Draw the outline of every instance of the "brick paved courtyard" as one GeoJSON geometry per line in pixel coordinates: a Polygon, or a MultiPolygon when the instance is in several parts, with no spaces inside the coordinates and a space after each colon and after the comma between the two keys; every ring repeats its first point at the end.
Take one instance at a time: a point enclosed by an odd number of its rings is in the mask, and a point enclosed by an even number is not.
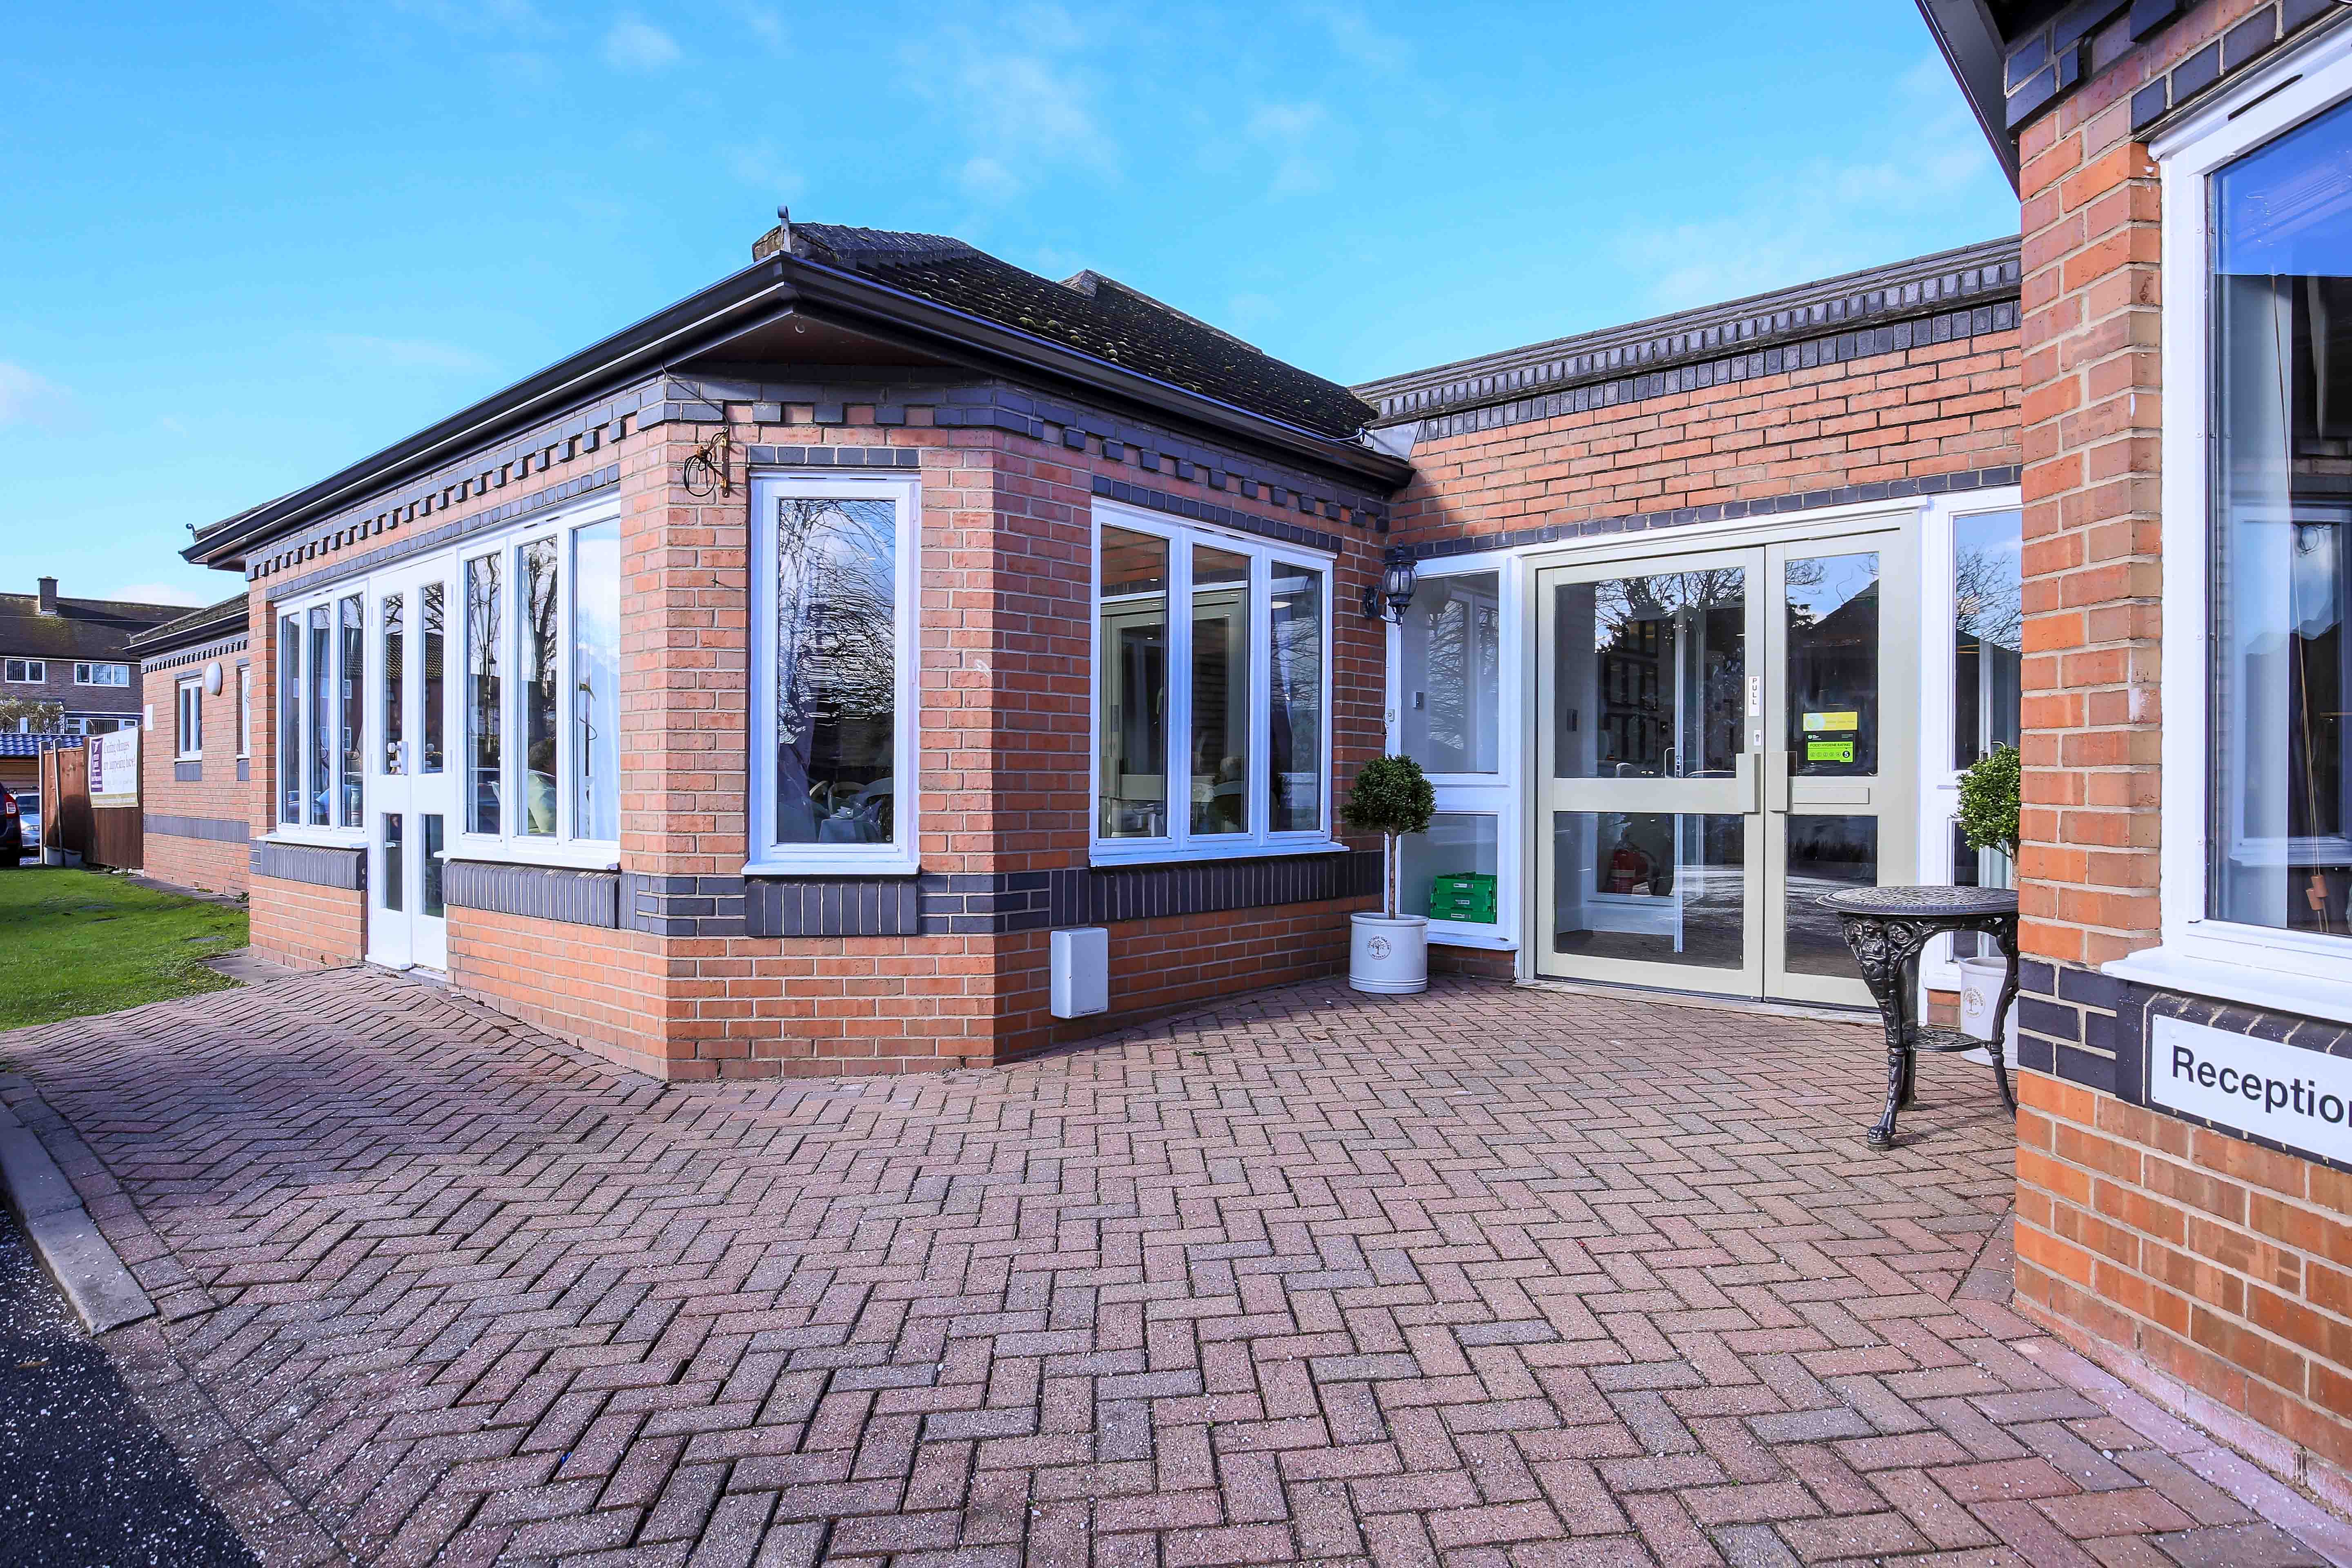
{"type": "Polygon", "coordinates": [[[2191,1472],[2209,1442],[2125,1393],[2086,1398],[2083,1366],[2000,1306],[2013,1134],[1980,1068],[1931,1058],[1896,1152],[1867,1152],[1875,1036],[1854,1026],[1462,983],[1370,1002],[1334,983],[1290,989],[1000,1071],[671,1089],[620,1075],[443,989],[348,970],[0,1037],[0,1059],[34,1080],[6,1095],[59,1153],[164,1317],[109,1337],[115,1360],[268,1563],[710,1564],[1444,1563],[1453,1568],[1853,1562],[2244,1568],[2324,1561],[2191,1472]]]}

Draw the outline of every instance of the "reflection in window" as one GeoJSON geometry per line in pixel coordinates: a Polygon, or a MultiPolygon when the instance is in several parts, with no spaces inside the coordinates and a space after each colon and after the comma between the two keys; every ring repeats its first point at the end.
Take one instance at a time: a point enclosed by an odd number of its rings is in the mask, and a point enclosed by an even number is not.
{"type": "Polygon", "coordinates": [[[318,605],[308,612],[307,676],[310,697],[307,708],[305,751],[309,758],[305,816],[310,826],[327,826],[329,819],[329,796],[332,777],[332,758],[330,747],[330,728],[333,715],[331,679],[331,634],[329,606],[318,605]]]}
{"type": "Polygon", "coordinates": [[[1403,913],[1463,923],[1493,925],[1498,922],[1499,819],[1492,813],[1436,813],[1426,834],[1404,836],[1400,841],[1400,909],[1403,913]]]}
{"type": "Polygon", "coordinates": [[[894,841],[897,504],[887,500],[787,498],[777,502],[775,840],[784,844],[887,844],[894,841]]]}
{"type": "Polygon", "coordinates": [[[1269,605],[1268,831],[1309,832],[1322,828],[1323,728],[1323,574],[1318,569],[1276,561],[1272,563],[1269,605]]]}
{"type": "Polygon", "coordinates": [[[1167,835],[1166,749],[1169,542],[1157,536],[1106,526],[1102,529],[1098,632],[1099,837],[1159,837],[1167,835]]]}
{"type": "Polygon", "coordinates": [[[467,821],[471,831],[495,835],[500,831],[500,773],[502,752],[502,699],[499,638],[500,621],[500,560],[492,554],[466,563],[467,734],[471,755],[467,821]]]}
{"type": "Polygon", "coordinates": [[[1745,818],[1737,814],[1698,815],[1557,812],[1553,813],[1554,897],[1551,945],[1559,954],[1738,970],[1744,961],[1745,818]]]}
{"type": "Polygon", "coordinates": [[[383,837],[380,874],[383,879],[382,904],[386,910],[398,911],[404,909],[404,821],[402,814],[385,814],[382,818],[383,837]]]}
{"type": "Polygon", "coordinates": [[[1248,556],[1198,544],[1192,548],[1192,647],[1191,698],[1191,830],[1197,835],[1244,833],[1249,829],[1247,795],[1250,670],[1248,556]]]}
{"type": "Polygon", "coordinates": [[[337,615],[340,648],[339,710],[341,826],[362,827],[363,777],[362,752],[365,695],[364,677],[362,599],[354,595],[339,600],[337,615]]]}
{"type": "Polygon", "coordinates": [[[522,742],[521,817],[518,831],[530,837],[551,837],[557,829],[557,730],[560,619],[558,541],[544,537],[525,544],[520,552],[518,607],[522,617],[519,627],[522,742]]]}
{"type": "Polygon", "coordinates": [[[439,582],[426,583],[419,591],[423,641],[420,727],[420,773],[439,773],[445,769],[445,585],[439,582]]]}
{"type": "Polygon", "coordinates": [[[421,913],[431,918],[444,918],[446,913],[443,889],[445,835],[444,817],[437,814],[421,815],[422,836],[421,848],[422,881],[421,913]]]}
{"type": "Polygon", "coordinates": [[[2213,176],[2213,468],[2211,593],[2210,913],[2223,921],[2343,936],[2352,931],[2352,731],[2345,711],[2352,697],[2352,564],[2346,558],[2352,521],[2352,211],[2345,172],[2352,163],[2352,107],[2336,107],[2240,159],[2213,176]]]}
{"type": "Polygon", "coordinates": [[[2006,511],[1957,517],[1953,522],[1956,645],[1954,700],[1955,767],[1966,767],[2000,744],[2018,745],[2021,732],[2021,677],[2022,640],[2021,512],[2006,511]]]}
{"type": "MultiPolygon", "coordinates": [[[[404,595],[396,593],[384,596],[381,602],[381,637],[380,717],[383,743],[383,771],[389,774],[402,774],[409,771],[403,751],[405,657],[404,595]]],[[[386,908],[399,907],[387,902],[386,908]]]]}
{"type": "Polygon", "coordinates": [[[1745,571],[1738,566],[1564,584],[1556,591],[1555,772],[1563,778],[1727,776],[1741,751],[1745,668],[1745,571]]]}
{"type": "Polygon", "coordinates": [[[619,837],[618,742],[618,676],[620,658],[620,573],[618,521],[592,524],[574,532],[573,744],[577,768],[574,833],[579,837],[612,842],[619,837]]]}
{"type": "Polygon", "coordinates": [[[1786,875],[1784,891],[1785,969],[1791,973],[1859,979],[1860,973],[1835,912],[1822,907],[1818,900],[1833,892],[1878,885],[1878,818],[1874,816],[1786,816],[1786,875]]]}
{"type": "Polygon", "coordinates": [[[290,824],[301,821],[301,758],[299,721],[301,700],[300,661],[301,634],[299,619],[289,615],[279,621],[278,647],[277,756],[280,784],[279,820],[290,824]]]}
{"type": "Polygon", "coordinates": [[[1800,776],[1869,775],[1877,773],[1879,719],[1879,557],[1874,552],[1790,560],[1785,566],[1789,748],[1791,773],[1800,776]]]}
{"type": "Polygon", "coordinates": [[[1431,773],[1492,773],[1498,768],[1499,602],[1496,574],[1491,572],[1423,580],[1400,629],[1402,690],[1401,728],[1403,752],[1431,773]]]}

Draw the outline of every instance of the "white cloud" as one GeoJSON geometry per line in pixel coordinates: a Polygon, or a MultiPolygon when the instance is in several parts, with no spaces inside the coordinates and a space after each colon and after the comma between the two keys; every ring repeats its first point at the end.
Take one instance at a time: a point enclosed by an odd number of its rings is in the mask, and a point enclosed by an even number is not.
{"type": "Polygon", "coordinates": [[[764,43],[772,52],[784,53],[789,50],[789,35],[780,14],[772,8],[757,5],[746,5],[741,8],[740,17],[745,29],[764,43]]]}
{"type": "Polygon", "coordinates": [[[425,340],[391,338],[354,334],[325,334],[320,340],[327,352],[340,361],[376,369],[415,370],[472,374],[485,374],[496,368],[494,362],[483,354],[463,346],[425,340]]]}
{"type": "Polygon", "coordinates": [[[1269,190],[1272,195],[1298,194],[1324,189],[1331,184],[1332,174],[1328,160],[1319,154],[1331,140],[1330,116],[1320,103],[1261,105],[1252,115],[1247,129],[1252,139],[1273,151],[1278,159],[1269,190]]]}
{"type": "Polygon", "coordinates": [[[629,16],[617,20],[604,37],[604,52],[607,63],[616,69],[642,73],[660,72],[677,62],[681,52],[676,41],[660,28],[629,16]]]}
{"type": "Polygon", "coordinates": [[[959,173],[958,181],[967,196],[979,201],[1002,202],[1018,195],[1024,187],[1023,182],[993,157],[977,156],[967,161],[959,173]]]}
{"type": "Polygon", "coordinates": [[[922,91],[947,104],[966,152],[954,175],[969,196],[997,202],[1034,185],[1057,170],[1076,170],[1111,180],[1119,175],[1119,149],[1097,115],[1097,79],[1084,58],[1091,39],[1084,28],[1057,5],[1019,7],[984,25],[946,26],[909,50],[909,79],[922,91]]]}
{"type": "Polygon", "coordinates": [[[202,598],[184,586],[168,583],[133,583],[122,586],[105,596],[113,600],[136,603],[184,605],[196,607],[214,602],[202,598]]]}
{"type": "Polygon", "coordinates": [[[1990,152],[1940,61],[1928,57],[1896,79],[1879,133],[1869,141],[1877,156],[1846,161],[1822,159],[1779,180],[1747,210],[1703,220],[1633,228],[1620,235],[1613,247],[1626,271],[1648,278],[1649,301],[1662,311],[1710,303],[1836,274],[1908,253],[1916,218],[1948,207],[1970,183],[2000,181],[1990,152]]]}
{"type": "Polygon", "coordinates": [[[1299,14],[1323,26],[1336,53],[1357,64],[1375,70],[1391,71],[1404,68],[1412,56],[1406,40],[1379,29],[1360,8],[1335,4],[1310,4],[1297,6],[1299,14]]]}
{"type": "Polygon", "coordinates": [[[20,365],[0,360],[0,426],[20,423],[47,426],[63,415],[72,399],[65,388],[20,365]]]}

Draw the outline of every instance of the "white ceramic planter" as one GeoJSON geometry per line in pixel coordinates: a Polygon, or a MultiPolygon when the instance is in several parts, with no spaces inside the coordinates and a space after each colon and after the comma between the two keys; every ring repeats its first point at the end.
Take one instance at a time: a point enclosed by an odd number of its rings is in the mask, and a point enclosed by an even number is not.
{"type": "Polygon", "coordinates": [[[1360,912],[1351,916],[1350,987],[1362,992],[1392,994],[1419,993],[1427,989],[1427,918],[1416,916],[1388,917],[1360,912]]]}
{"type": "MultiPolygon", "coordinates": [[[[1994,1018],[2007,972],[2006,961],[1999,957],[1974,957],[1958,960],[1958,966],[1960,972],[1959,1015],[1961,1032],[1974,1038],[1990,1041],[1992,1037],[1994,1018]]],[[[2004,1059],[2008,1065],[2016,1065],[2017,1005],[2013,1001],[2005,1029],[2004,1059]]]]}

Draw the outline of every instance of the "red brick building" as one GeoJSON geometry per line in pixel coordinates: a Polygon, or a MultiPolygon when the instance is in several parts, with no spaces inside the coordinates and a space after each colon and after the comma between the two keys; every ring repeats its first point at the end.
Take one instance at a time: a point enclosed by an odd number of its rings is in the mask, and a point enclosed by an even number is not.
{"type": "Polygon", "coordinates": [[[2352,777],[2348,706],[2352,412],[2334,350],[2352,265],[2352,11],[2320,0],[2084,0],[2063,5],[1923,0],[1923,8],[2021,194],[2027,808],[2020,878],[2027,952],[2017,1245],[2020,1302],[2113,1369],[2343,1509],[2352,1507],[2352,777]]]}
{"type": "Polygon", "coordinates": [[[254,667],[248,653],[248,599],[243,594],[137,635],[127,647],[138,663],[143,714],[149,715],[140,756],[143,871],[168,884],[215,892],[238,892],[247,889],[255,717],[254,667]]]}

